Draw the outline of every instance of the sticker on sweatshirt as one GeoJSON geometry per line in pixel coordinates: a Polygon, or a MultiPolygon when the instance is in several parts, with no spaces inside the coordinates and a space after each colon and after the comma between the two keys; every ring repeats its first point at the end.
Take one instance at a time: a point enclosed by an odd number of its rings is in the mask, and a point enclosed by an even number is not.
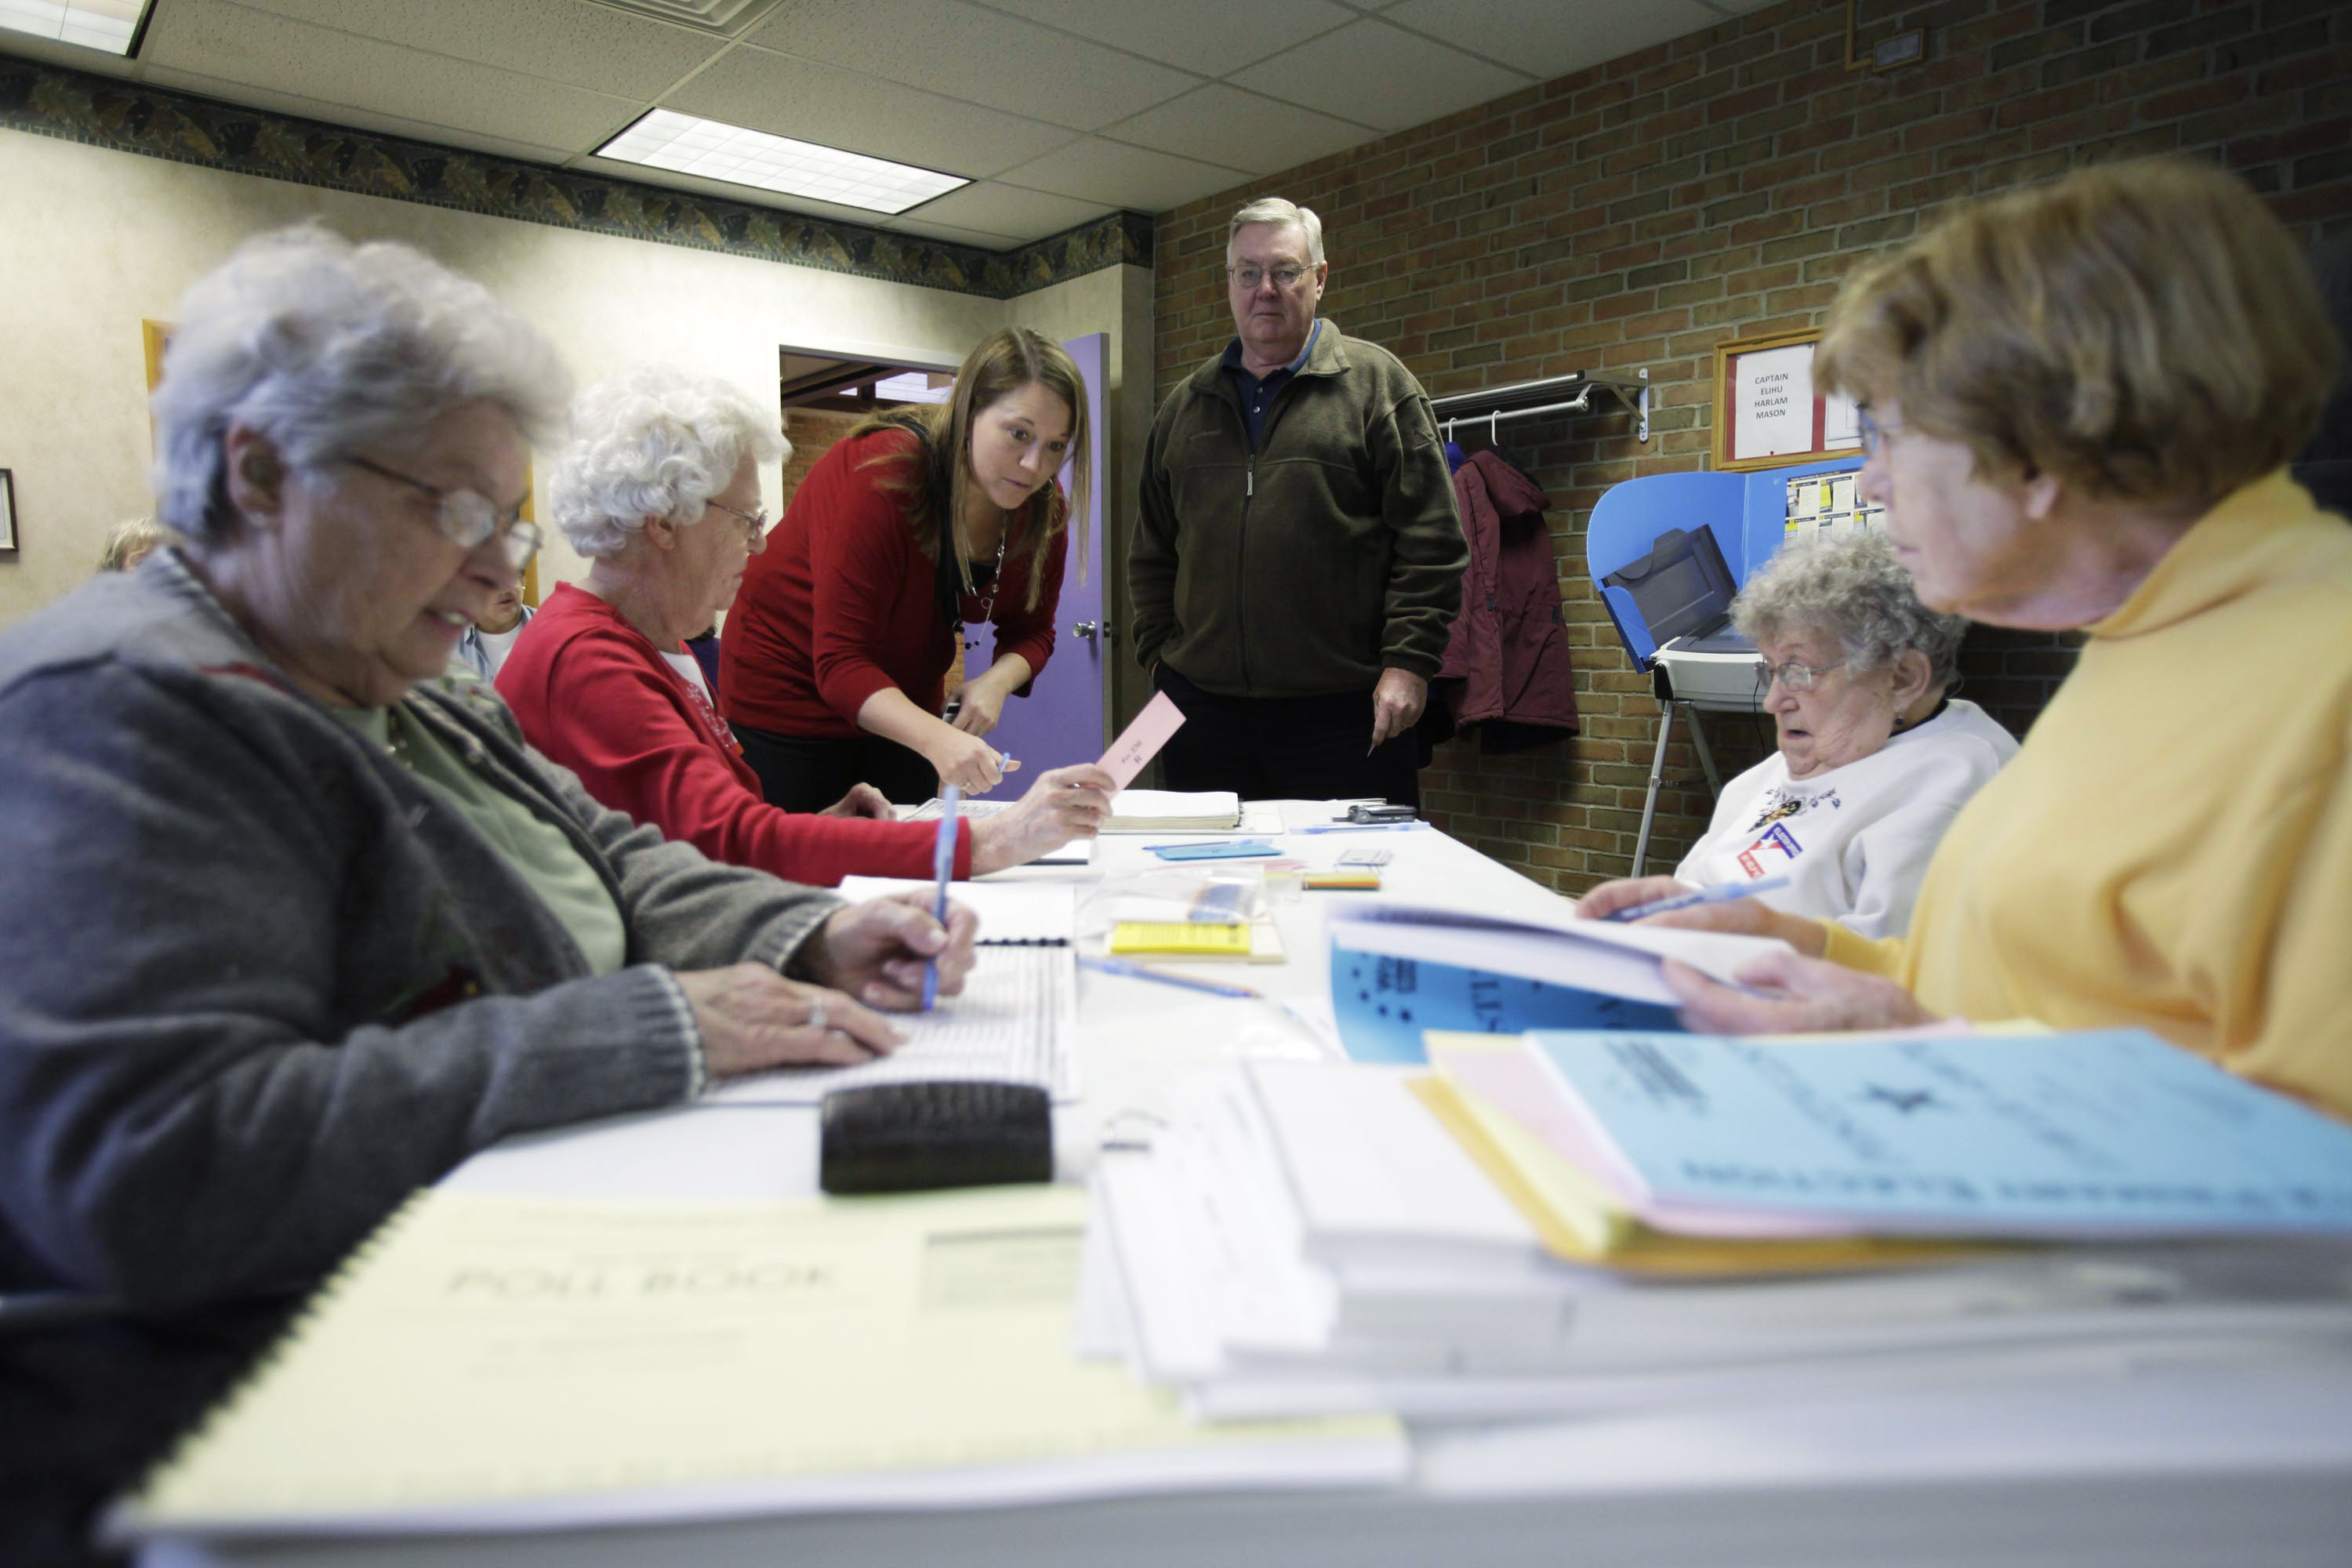
{"type": "Polygon", "coordinates": [[[1738,857],[1743,874],[1752,880],[1769,874],[1769,868],[1784,866],[1802,854],[1802,846],[1784,824],[1776,823],[1738,857]]]}
{"type": "Polygon", "coordinates": [[[1817,792],[1797,793],[1781,787],[1768,793],[1760,803],[1758,814],[1747,831],[1759,832],[1776,823],[1801,816],[1817,808],[1838,810],[1843,807],[1835,787],[1817,792]]]}

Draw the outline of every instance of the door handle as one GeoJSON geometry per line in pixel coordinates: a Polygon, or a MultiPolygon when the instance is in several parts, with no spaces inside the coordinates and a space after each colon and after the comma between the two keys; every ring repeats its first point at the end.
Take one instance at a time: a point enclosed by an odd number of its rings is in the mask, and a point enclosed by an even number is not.
{"type": "MultiPolygon", "coordinates": [[[[1098,634],[1097,623],[1093,621],[1078,621],[1072,626],[1072,632],[1074,636],[1086,640],[1094,641],[1098,634]]],[[[1103,635],[1107,636],[1108,629],[1107,626],[1099,628],[1103,635]]]]}

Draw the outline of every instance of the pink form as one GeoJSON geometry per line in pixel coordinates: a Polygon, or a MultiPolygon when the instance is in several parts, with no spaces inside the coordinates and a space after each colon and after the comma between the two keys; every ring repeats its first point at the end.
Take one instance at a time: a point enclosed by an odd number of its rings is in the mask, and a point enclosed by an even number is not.
{"type": "Polygon", "coordinates": [[[1159,693],[1139,711],[1102,756],[1099,765],[1113,776],[1118,789],[1124,791],[1186,719],[1164,691],[1159,693]]]}

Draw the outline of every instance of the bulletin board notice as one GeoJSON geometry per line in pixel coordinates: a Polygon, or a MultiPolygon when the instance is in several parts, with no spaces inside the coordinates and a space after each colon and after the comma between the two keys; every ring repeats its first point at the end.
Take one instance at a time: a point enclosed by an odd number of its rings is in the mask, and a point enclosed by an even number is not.
{"type": "Polygon", "coordinates": [[[1736,471],[1812,461],[1860,447],[1855,405],[1850,398],[1824,395],[1815,386],[1812,366],[1820,334],[1818,330],[1727,342],[1717,346],[1714,381],[1717,409],[1716,468],[1736,471]]]}

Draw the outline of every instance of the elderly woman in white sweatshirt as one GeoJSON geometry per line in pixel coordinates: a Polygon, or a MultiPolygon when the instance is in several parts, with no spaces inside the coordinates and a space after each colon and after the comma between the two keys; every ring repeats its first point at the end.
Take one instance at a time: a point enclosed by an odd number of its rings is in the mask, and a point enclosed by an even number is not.
{"type": "MultiPolygon", "coordinates": [[[[1757,895],[1771,909],[1842,923],[1868,937],[1903,935],[1929,859],[1958,809],[2019,750],[2016,741],[1975,704],[1948,696],[1966,619],[1927,610],[1883,535],[1865,534],[1778,553],[1746,584],[1734,605],[1735,626],[1756,642],[1765,662],[1759,702],[1777,726],[1777,751],[1726,786],[1706,833],[1676,868],[1674,882],[1685,889],[1787,877],[1786,886],[1757,895]]],[[[1661,881],[1658,897],[1678,890],[1661,881]]]]}

